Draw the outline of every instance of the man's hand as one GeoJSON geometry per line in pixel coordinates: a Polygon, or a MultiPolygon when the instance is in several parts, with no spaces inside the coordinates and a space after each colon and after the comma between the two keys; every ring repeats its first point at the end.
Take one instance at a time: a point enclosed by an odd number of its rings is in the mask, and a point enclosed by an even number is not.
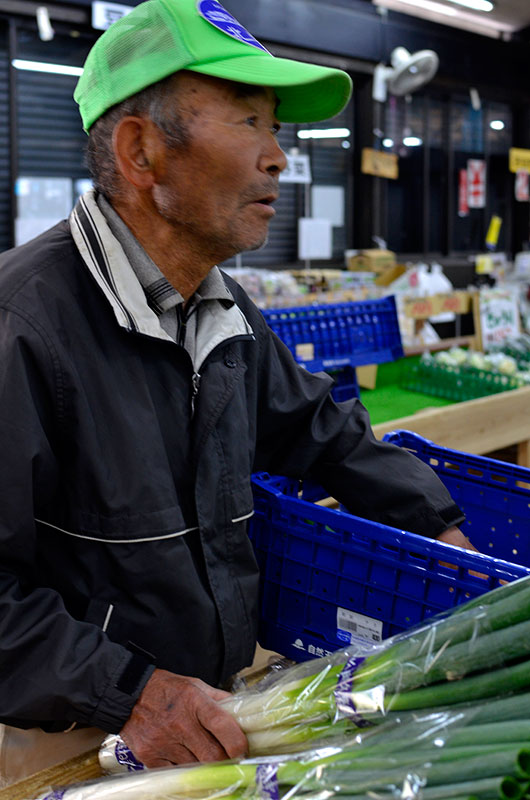
{"type": "MultiPolygon", "coordinates": [[[[469,550],[476,552],[480,552],[461,531],[458,527],[453,526],[440,534],[437,538],[437,540],[469,550]]],[[[470,569],[469,574],[481,578],[488,579],[487,575],[470,569]]],[[[452,565],[445,562],[438,562],[443,565],[451,567],[452,565]]],[[[501,579],[499,583],[504,584],[507,582],[501,579]]]]}
{"type": "Polygon", "coordinates": [[[437,535],[437,540],[469,550],[479,552],[470,541],[462,532],[458,527],[454,526],[437,535]]]}
{"type": "Polygon", "coordinates": [[[199,761],[212,761],[245,756],[248,746],[246,737],[233,717],[219,707],[218,702],[226,698],[229,693],[213,688],[199,679],[182,676],[156,668],[143,690],[120,734],[126,744],[138,759],[150,768],[199,761]]]}

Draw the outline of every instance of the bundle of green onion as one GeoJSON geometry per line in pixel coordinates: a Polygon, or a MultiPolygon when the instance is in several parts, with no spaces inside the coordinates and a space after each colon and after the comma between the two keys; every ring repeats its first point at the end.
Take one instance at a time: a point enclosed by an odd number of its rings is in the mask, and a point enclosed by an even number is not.
{"type": "Polygon", "coordinates": [[[249,738],[252,759],[155,770],[109,778],[95,785],[73,787],[46,799],[89,800],[211,800],[328,800],[336,795],[338,800],[449,800],[465,798],[513,800],[530,800],[530,577],[506,585],[377,646],[346,648],[329,656],[292,667],[224,701],[223,706],[236,716],[249,738]]]}
{"type": "Polygon", "coordinates": [[[408,717],[404,722],[395,720],[361,733],[341,747],[328,747],[288,756],[276,756],[165,769],[112,777],[100,782],[73,787],[62,794],[48,794],[47,800],[60,797],[64,800],[198,800],[293,800],[364,799],[443,800],[447,798],[476,797],[482,800],[492,797],[504,800],[522,800],[530,788],[530,723],[524,716],[530,706],[530,695],[524,695],[524,703],[515,704],[515,696],[482,704],[468,704],[457,709],[408,717]]]}
{"type": "Polygon", "coordinates": [[[250,753],[284,752],[337,735],[351,733],[352,729],[377,724],[397,712],[413,711],[484,699],[530,688],[530,576],[498,588],[457,608],[450,613],[433,617],[430,622],[366,649],[345,648],[327,657],[306,662],[286,670],[268,684],[266,680],[254,690],[248,689],[227,699],[223,704],[237,719],[249,737],[250,753]]]}

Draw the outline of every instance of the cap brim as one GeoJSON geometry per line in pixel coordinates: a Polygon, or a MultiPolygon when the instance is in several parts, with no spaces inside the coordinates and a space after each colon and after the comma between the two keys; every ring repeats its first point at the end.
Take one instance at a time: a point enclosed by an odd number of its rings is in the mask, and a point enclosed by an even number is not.
{"type": "Polygon", "coordinates": [[[228,58],[222,60],[190,65],[186,69],[220,78],[250,84],[267,86],[274,89],[279,101],[276,114],[280,122],[305,123],[322,121],[336,116],[348,103],[352,90],[352,82],[348,74],[341,70],[297,61],[258,54],[228,58]]]}

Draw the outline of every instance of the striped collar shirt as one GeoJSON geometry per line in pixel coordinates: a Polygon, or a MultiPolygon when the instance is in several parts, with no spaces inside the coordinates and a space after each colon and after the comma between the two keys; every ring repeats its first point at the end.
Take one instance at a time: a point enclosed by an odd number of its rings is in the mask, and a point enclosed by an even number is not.
{"type": "Polygon", "coordinates": [[[158,317],[161,327],[173,340],[181,343],[190,351],[193,347],[196,335],[197,317],[196,313],[200,304],[205,301],[220,302],[225,308],[233,305],[234,301],[217,266],[213,267],[185,307],[184,299],[163,274],[141,245],[128,227],[103,195],[97,194],[97,204],[112,233],[121,246],[144,291],[147,303],[158,317]]]}

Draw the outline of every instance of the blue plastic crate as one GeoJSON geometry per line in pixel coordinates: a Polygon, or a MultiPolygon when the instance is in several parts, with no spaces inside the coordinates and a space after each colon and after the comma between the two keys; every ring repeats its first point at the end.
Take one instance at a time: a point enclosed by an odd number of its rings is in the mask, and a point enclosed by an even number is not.
{"type": "Polygon", "coordinates": [[[315,500],[325,497],[324,491],[313,485],[304,486],[302,495],[298,481],[260,474],[253,476],[255,513],[249,528],[261,573],[260,625],[259,640],[261,645],[298,661],[326,654],[352,641],[377,642],[433,615],[497,587],[501,579],[509,581],[530,574],[530,569],[490,555],[477,554],[315,504],[315,500]]]}
{"type": "Polygon", "coordinates": [[[297,361],[313,372],[341,367],[383,363],[404,356],[394,296],[379,299],[329,304],[262,310],[268,325],[290,349],[297,361]]]}
{"type": "Polygon", "coordinates": [[[336,402],[341,402],[355,397],[359,397],[360,393],[356,373],[355,367],[346,366],[335,370],[328,370],[331,377],[335,380],[335,384],[331,391],[332,396],[336,402]]]}
{"type": "Polygon", "coordinates": [[[384,440],[405,448],[426,463],[436,472],[447,488],[454,500],[466,515],[466,522],[461,525],[463,531],[480,551],[514,563],[530,566],[530,469],[482,456],[474,455],[439,446],[413,432],[398,430],[384,435],[384,440]]]}

